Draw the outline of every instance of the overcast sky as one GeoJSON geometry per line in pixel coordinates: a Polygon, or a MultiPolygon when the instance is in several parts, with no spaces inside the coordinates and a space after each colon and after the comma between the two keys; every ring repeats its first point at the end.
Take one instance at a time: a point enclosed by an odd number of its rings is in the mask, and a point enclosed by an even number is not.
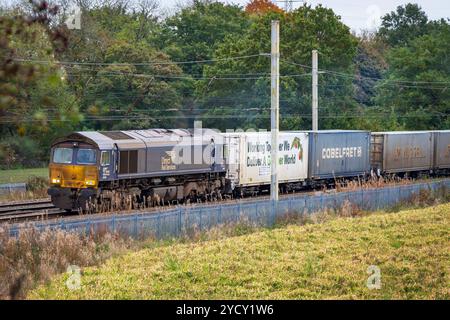
{"type": "MultiPolygon", "coordinates": [[[[335,13],[341,16],[343,22],[349,26],[352,30],[359,31],[362,29],[367,29],[374,30],[380,23],[380,17],[387,13],[395,10],[398,5],[402,5],[410,2],[419,4],[426,13],[430,19],[450,18],[450,0],[422,0],[418,1],[386,0],[308,0],[306,2],[314,6],[320,3],[326,7],[332,8],[335,13]]],[[[161,0],[161,6],[168,9],[173,9],[177,3],[184,2],[183,0],[161,0]]],[[[238,4],[244,7],[248,0],[223,0],[222,2],[238,4]]],[[[301,6],[302,2],[294,0],[293,7],[301,6]]],[[[277,3],[280,7],[284,7],[284,2],[277,3]]]]}

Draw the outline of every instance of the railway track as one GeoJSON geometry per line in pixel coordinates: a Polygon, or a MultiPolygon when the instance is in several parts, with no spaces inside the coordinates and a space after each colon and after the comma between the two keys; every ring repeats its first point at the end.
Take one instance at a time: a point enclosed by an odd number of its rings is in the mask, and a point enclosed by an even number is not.
{"type": "MultiPolygon", "coordinates": [[[[49,198],[48,199],[33,200],[10,203],[0,203],[0,223],[13,223],[31,221],[73,217],[81,214],[76,211],[70,212],[54,207],[49,198]]],[[[209,205],[220,205],[232,204],[238,202],[243,203],[257,199],[263,200],[270,198],[266,192],[262,194],[236,199],[231,199],[225,198],[218,201],[209,201],[196,203],[182,204],[172,204],[161,206],[115,210],[107,212],[95,213],[89,213],[94,216],[96,215],[115,214],[120,213],[124,214],[137,212],[143,210],[147,212],[159,212],[165,209],[169,210],[175,207],[185,205],[191,207],[201,204],[202,206],[209,205]]],[[[317,192],[333,193],[339,191],[333,188],[324,190],[312,189],[280,194],[280,198],[289,197],[300,193],[313,194],[317,192]]],[[[395,183],[385,185],[386,187],[390,185],[399,185],[395,183]]],[[[371,188],[378,188],[374,186],[371,188]]]]}
{"type": "MultiPolygon", "coordinates": [[[[0,223],[13,223],[42,220],[72,217],[80,213],[76,211],[68,212],[64,210],[56,208],[51,202],[50,199],[45,199],[41,200],[35,200],[0,204],[0,223]]],[[[217,201],[195,202],[187,204],[170,204],[159,206],[140,208],[117,210],[106,212],[96,213],[92,213],[89,215],[99,215],[121,213],[126,214],[144,210],[148,212],[158,212],[165,209],[169,210],[176,206],[183,205],[194,207],[197,205],[224,205],[239,202],[243,203],[254,200],[255,198],[262,199],[269,198],[268,194],[259,194],[259,195],[236,199],[225,198],[217,201]]],[[[292,195],[299,192],[288,194],[280,194],[280,198],[292,195]]],[[[301,193],[313,193],[317,191],[305,190],[301,193]]]]}
{"type": "Polygon", "coordinates": [[[43,200],[31,201],[27,201],[12,203],[6,203],[0,204],[0,223],[5,222],[15,222],[32,220],[47,219],[51,217],[58,217],[68,213],[66,211],[59,209],[54,206],[48,198],[43,200]]]}

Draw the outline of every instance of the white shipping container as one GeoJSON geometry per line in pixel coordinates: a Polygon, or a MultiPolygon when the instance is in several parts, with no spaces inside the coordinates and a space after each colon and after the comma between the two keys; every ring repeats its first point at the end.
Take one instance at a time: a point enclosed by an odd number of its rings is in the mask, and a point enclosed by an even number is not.
{"type": "MultiPolygon", "coordinates": [[[[232,180],[236,185],[243,186],[247,186],[265,184],[270,184],[271,180],[271,132],[261,132],[259,133],[234,133],[226,135],[226,146],[227,150],[226,155],[228,166],[228,178],[232,180]]],[[[307,179],[308,167],[308,133],[292,131],[279,132],[278,145],[278,178],[280,183],[287,182],[303,181],[307,179]]]]}

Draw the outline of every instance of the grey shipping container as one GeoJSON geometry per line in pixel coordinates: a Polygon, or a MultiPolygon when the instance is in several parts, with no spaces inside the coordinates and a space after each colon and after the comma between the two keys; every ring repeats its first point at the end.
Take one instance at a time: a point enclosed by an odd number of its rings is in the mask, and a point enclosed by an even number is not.
{"type": "Polygon", "coordinates": [[[325,179],[343,177],[364,175],[370,172],[370,132],[364,131],[329,130],[325,131],[311,131],[309,135],[309,160],[308,171],[310,179],[325,179]]]}
{"type": "Polygon", "coordinates": [[[440,169],[450,169],[450,130],[442,130],[440,131],[435,131],[434,134],[435,149],[434,162],[434,168],[439,170],[440,169]]]}
{"type": "Polygon", "coordinates": [[[400,131],[396,132],[373,132],[371,139],[371,160],[373,169],[381,173],[390,173],[407,172],[431,170],[433,165],[433,135],[432,131],[400,131]]]}

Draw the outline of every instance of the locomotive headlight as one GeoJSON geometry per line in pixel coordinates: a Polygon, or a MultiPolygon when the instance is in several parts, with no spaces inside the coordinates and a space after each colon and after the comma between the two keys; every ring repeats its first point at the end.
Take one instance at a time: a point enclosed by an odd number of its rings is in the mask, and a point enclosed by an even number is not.
{"type": "Polygon", "coordinates": [[[85,185],[92,186],[96,185],[95,184],[95,180],[85,180],[85,185]]]}
{"type": "Polygon", "coordinates": [[[56,178],[52,178],[52,183],[55,184],[59,184],[61,182],[60,179],[56,178]]]}

